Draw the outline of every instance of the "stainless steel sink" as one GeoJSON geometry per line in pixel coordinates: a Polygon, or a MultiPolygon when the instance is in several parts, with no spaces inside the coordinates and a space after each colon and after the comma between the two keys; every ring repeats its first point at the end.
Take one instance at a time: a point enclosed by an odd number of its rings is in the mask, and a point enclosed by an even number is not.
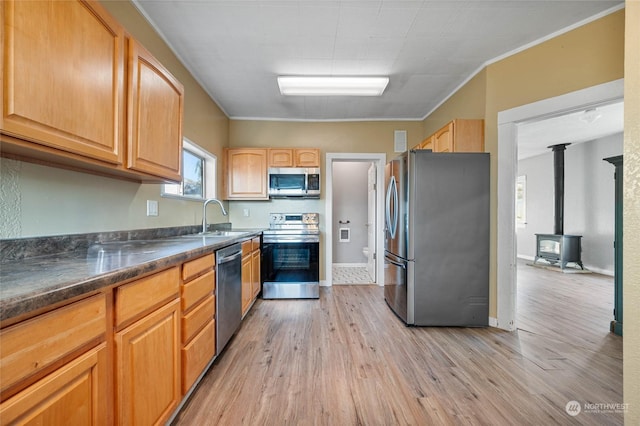
{"type": "Polygon", "coordinates": [[[203,233],[183,235],[180,237],[185,238],[214,238],[227,239],[230,237],[234,237],[242,235],[248,233],[245,231],[208,231],[210,232],[203,233]]]}

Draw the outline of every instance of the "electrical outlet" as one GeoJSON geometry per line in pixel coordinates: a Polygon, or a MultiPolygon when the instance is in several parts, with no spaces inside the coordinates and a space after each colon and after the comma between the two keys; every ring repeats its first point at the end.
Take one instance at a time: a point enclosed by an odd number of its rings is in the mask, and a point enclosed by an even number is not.
{"type": "Polygon", "coordinates": [[[158,201],[154,200],[147,200],[147,216],[158,216],[158,201]]]}
{"type": "Polygon", "coordinates": [[[246,208],[244,210],[243,208],[243,213],[244,217],[249,217],[250,215],[250,209],[246,208]]]}

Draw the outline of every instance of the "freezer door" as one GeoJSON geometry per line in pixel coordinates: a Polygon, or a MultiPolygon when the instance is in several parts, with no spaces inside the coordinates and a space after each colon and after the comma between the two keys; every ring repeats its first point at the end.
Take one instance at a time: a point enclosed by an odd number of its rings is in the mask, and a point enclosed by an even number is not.
{"type": "Polygon", "coordinates": [[[407,314],[407,280],[408,262],[386,252],[384,269],[385,273],[384,288],[384,294],[386,302],[395,313],[406,323],[408,319],[407,314]]]}
{"type": "Polygon", "coordinates": [[[389,252],[403,258],[407,258],[407,153],[398,157],[387,164],[385,176],[386,185],[385,202],[385,249],[389,252]]]}

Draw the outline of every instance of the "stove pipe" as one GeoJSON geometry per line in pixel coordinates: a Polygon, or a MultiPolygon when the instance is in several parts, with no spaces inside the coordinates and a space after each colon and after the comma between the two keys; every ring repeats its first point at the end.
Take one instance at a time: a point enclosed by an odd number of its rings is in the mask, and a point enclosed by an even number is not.
{"type": "Polygon", "coordinates": [[[567,143],[563,144],[560,144],[549,146],[552,150],[554,154],[554,234],[559,235],[563,235],[564,211],[564,152],[566,148],[571,143],[567,143]]]}

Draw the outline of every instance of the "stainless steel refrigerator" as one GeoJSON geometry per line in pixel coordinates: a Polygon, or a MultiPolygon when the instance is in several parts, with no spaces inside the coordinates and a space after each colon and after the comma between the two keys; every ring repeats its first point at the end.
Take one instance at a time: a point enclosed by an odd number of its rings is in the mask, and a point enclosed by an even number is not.
{"type": "Polygon", "coordinates": [[[384,292],[386,302],[406,324],[421,326],[488,326],[490,224],[490,200],[489,196],[490,174],[489,153],[434,153],[429,150],[416,150],[404,153],[386,165],[385,283],[384,292]]]}

